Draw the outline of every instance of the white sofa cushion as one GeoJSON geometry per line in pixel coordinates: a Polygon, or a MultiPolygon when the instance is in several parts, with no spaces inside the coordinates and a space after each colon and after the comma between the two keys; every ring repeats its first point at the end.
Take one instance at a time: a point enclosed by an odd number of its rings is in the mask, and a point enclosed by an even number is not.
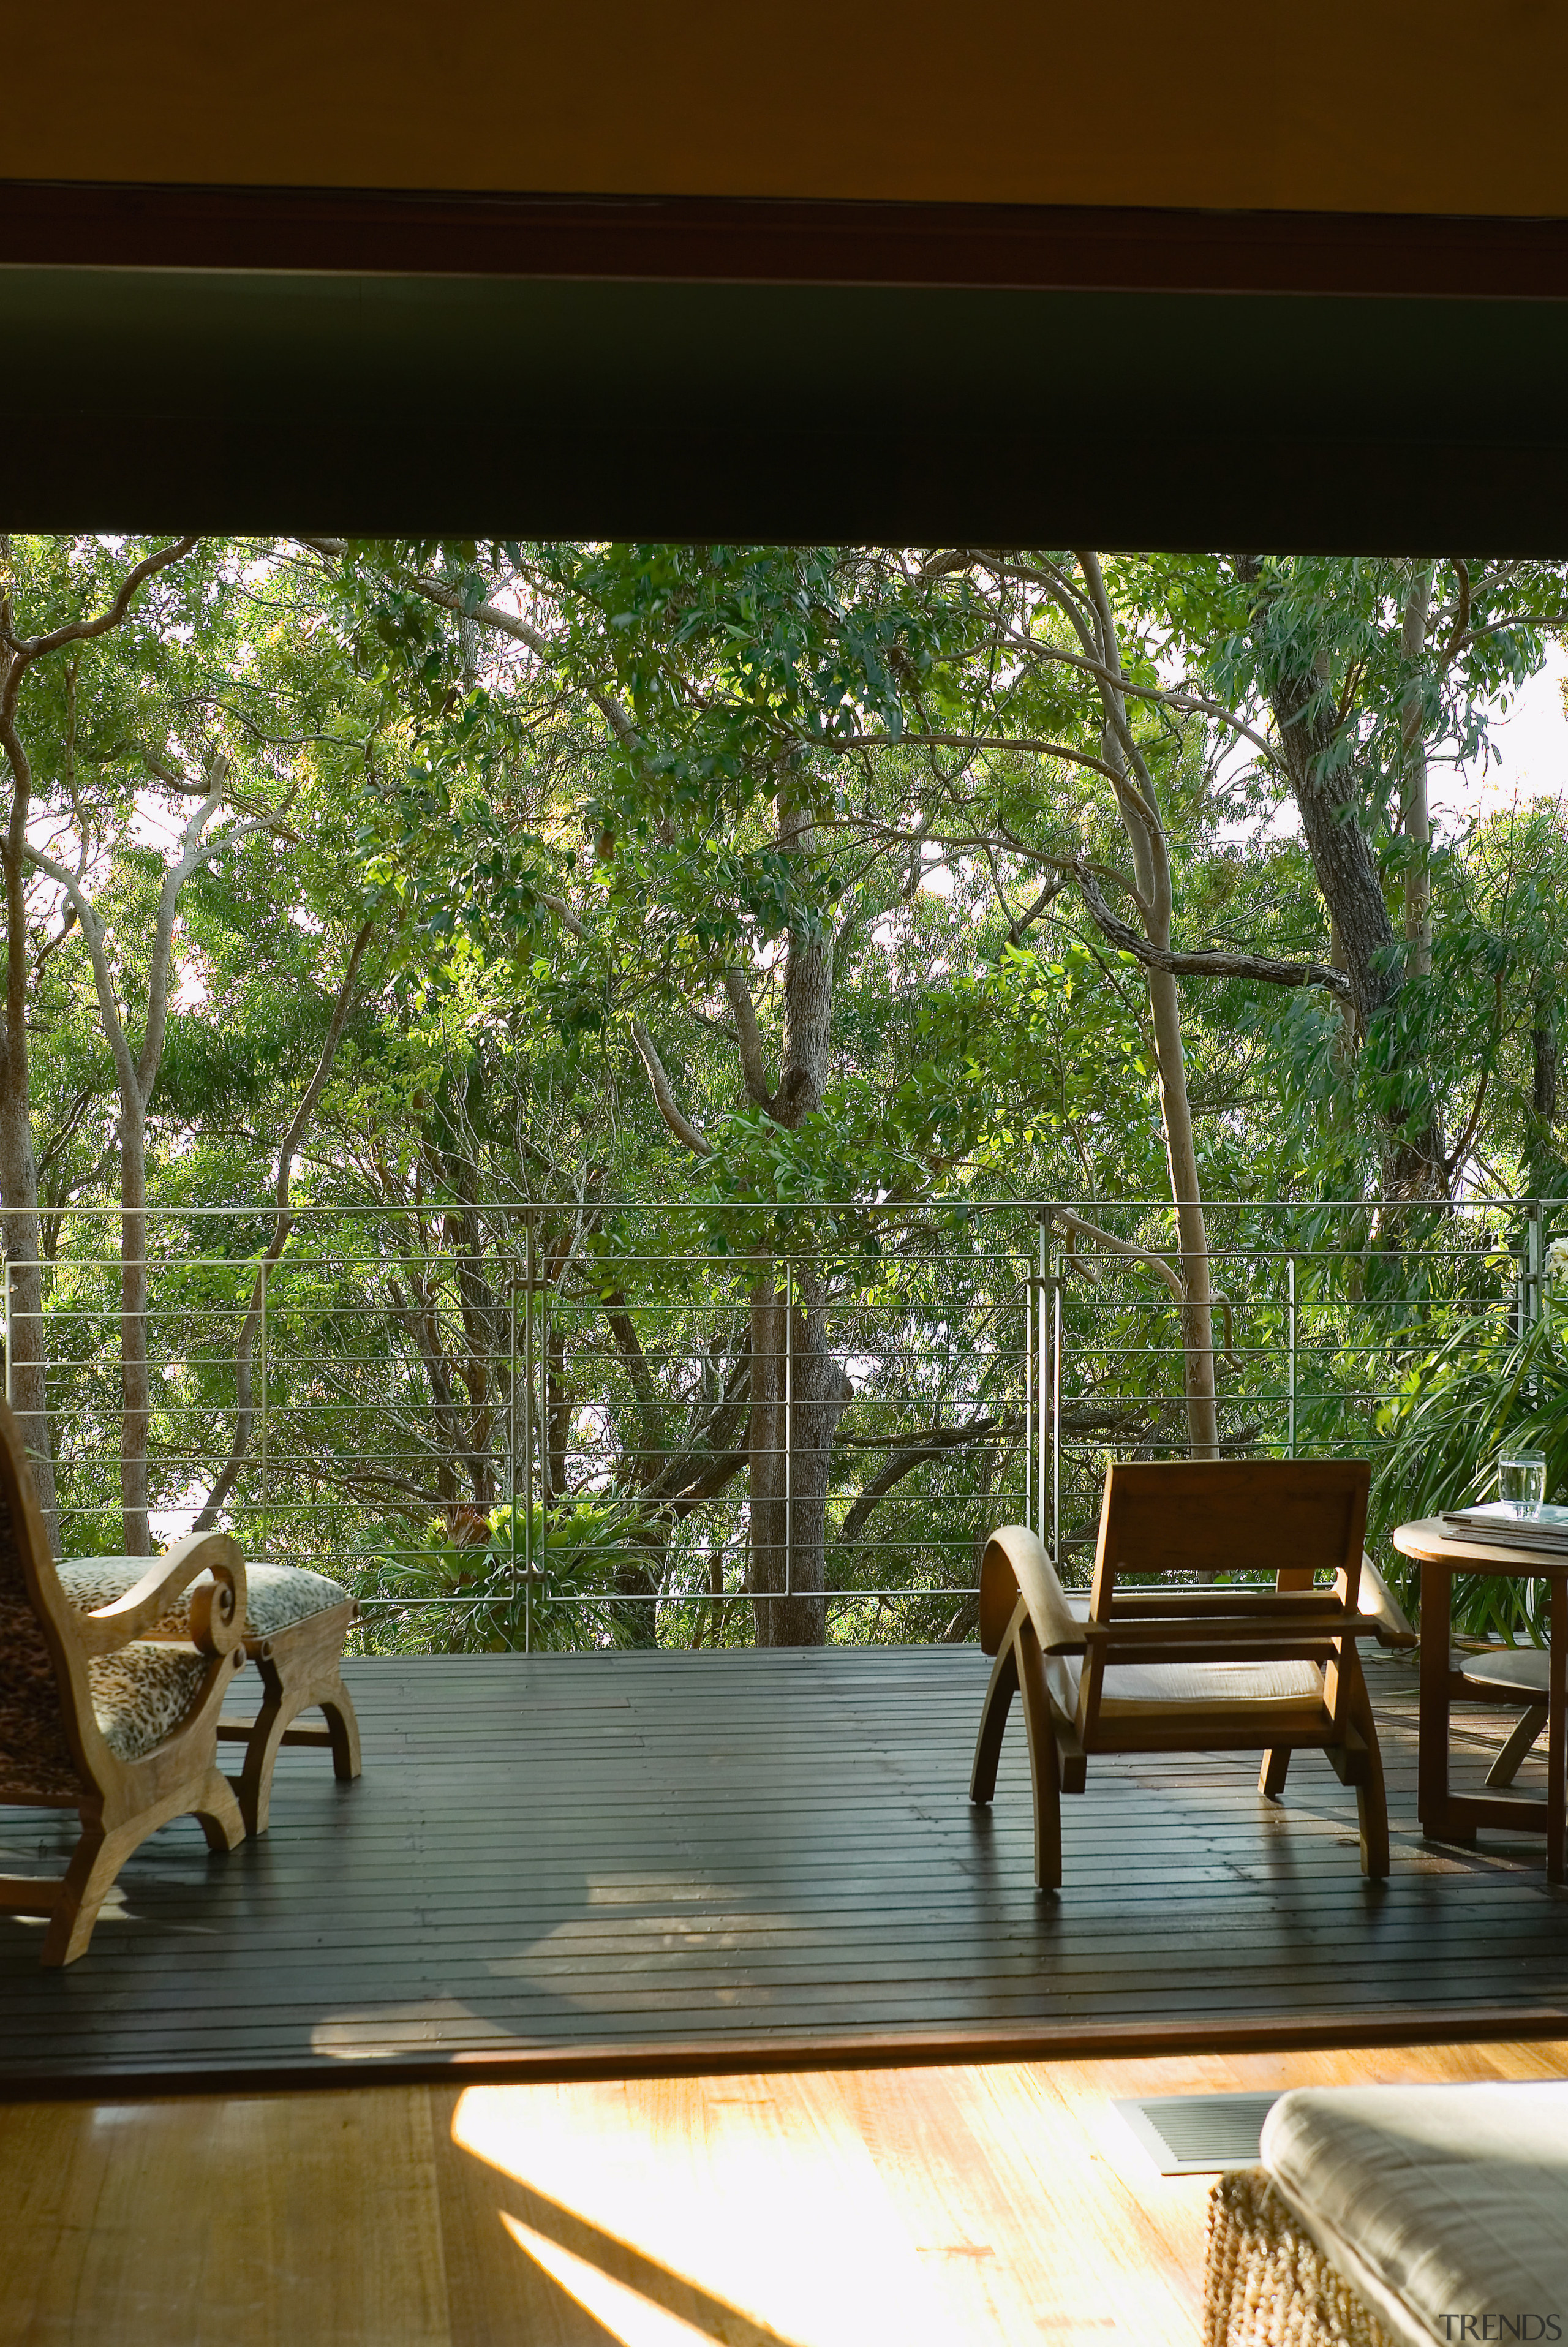
{"type": "MultiPolygon", "coordinates": [[[[1460,2316],[1494,2316],[1484,2335],[1496,2341],[1499,2317],[1554,2317],[1568,2340],[1568,2081],[1296,2090],[1281,2097],[1265,2123],[1262,2164],[1315,2241],[1396,2336],[1414,2347],[1460,2337],[1460,2316]]],[[[1555,2333],[1536,2324],[1519,2336],[1550,2340],[1555,2333]]]]}

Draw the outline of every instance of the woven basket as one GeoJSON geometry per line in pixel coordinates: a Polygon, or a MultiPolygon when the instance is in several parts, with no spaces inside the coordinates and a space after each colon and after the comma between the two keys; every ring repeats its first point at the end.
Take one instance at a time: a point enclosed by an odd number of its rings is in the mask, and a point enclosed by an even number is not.
{"type": "Polygon", "coordinates": [[[1307,2236],[1299,2229],[1292,2212],[1261,2168],[1230,2172],[1214,2187],[1210,2202],[1204,2293],[1204,2347],[1398,2347],[1391,2336],[1307,2236]]]}

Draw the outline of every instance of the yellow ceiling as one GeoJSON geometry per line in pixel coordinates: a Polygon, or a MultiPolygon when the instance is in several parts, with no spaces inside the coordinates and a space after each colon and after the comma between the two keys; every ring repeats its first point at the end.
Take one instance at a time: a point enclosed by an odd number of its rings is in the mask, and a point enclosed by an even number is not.
{"type": "Polygon", "coordinates": [[[1114,11],[1080,0],[796,0],[789,9],[743,9],[724,0],[594,0],[576,7],[531,0],[272,0],[265,8],[217,0],[82,0],[6,11],[0,179],[1568,215],[1568,145],[1560,122],[1568,67],[1568,10],[1544,0],[1322,0],[1308,8],[1269,0],[1126,0],[1114,11]]]}

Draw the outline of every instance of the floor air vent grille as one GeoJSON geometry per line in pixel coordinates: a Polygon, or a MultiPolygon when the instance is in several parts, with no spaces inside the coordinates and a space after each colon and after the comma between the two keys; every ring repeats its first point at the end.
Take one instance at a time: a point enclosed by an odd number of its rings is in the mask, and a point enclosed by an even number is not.
{"type": "Polygon", "coordinates": [[[1162,2174],[1214,2172],[1257,2164],[1262,2125],[1278,2096],[1270,2092],[1116,2099],[1111,2106],[1162,2174]]]}

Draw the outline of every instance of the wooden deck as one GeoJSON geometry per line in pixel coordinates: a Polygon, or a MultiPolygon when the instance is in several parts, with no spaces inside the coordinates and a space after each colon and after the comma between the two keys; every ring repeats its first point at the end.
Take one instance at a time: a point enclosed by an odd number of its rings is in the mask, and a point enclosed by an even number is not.
{"type": "MultiPolygon", "coordinates": [[[[1392,1880],[1368,1888],[1357,1869],[1354,1802],[1317,1755],[1296,1760],[1281,1809],[1260,1802],[1247,1756],[1093,1761],[1087,1795],[1065,1806],[1066,1888],[1054,1897],[1032,1890],[1022,1727],[1014,1721],[990,1817],[966,1801],[969,1750],[988,1666],[974,1648],[369,1660],[349,1665],[365,1739],[364,1780],[340,1788],[318,1753],[283,1756],[267,1837],[210,1860],[193,1824],[168,1828],[128,1864],[87,1959],[63,1975],[37,1970],[38,1924],[0,1918],[0,2086],[14,2095],[164,2084],[309,2083],[358,2076],[584,2075],[898,2061],[1568,2034],[1568,1903],[1544,1882],[1540,1841],[1426,1848],[1414,1820],[1414,1677],[1392,1664],[1370,1671],[1384,1737],[1395,1844],[1392,1880]]],[[[69,1838],[51,1813],[0,1810],[4,1867],[45,1866],[69,1838]]],[[[1460,1714],[1461,1770],[1483,1768],[1512,1716],[1460,1714]]]]}

